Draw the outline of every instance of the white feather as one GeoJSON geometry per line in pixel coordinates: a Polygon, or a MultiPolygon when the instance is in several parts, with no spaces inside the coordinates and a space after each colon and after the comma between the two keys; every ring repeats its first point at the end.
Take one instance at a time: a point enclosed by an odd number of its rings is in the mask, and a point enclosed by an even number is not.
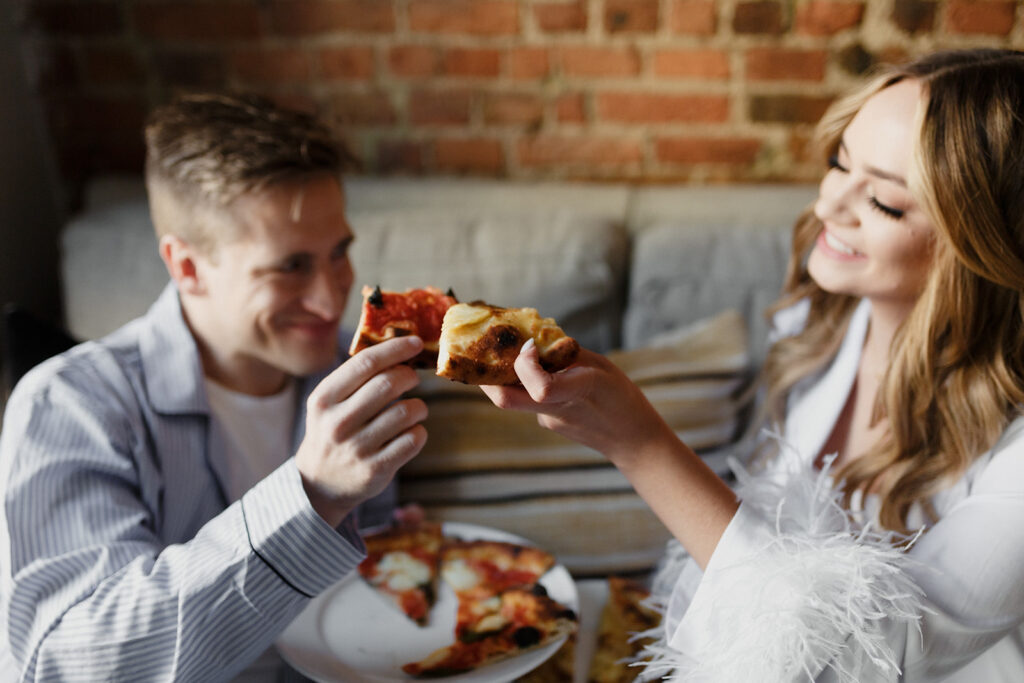
{"type": "MultiPolygon", "coordinates": [[[[784,477],[751,476],[737,462],[730,462],[738,479],[737,495],[745,506],[758,512],[774,529],[769,542],[757,549],[748,561],[718,569],[713,588],[713,613],[706,625],[712,645],[699,652],[681,652],[669,646],[663,626],[640,635],[657,639],[634,665],[644,667],[639,680],[662,678],[672,681],[719,683],[749,681],[811,681],[827,667],[838,681],[853,683],[872,677],[897,679],[900,667],[886,634],[895,621],[919,627],[922,593],[904,569],[909,558],[898,546],[908,547],[914,540],[875,530],[870,523],[860,526],[841,504],[842,493],[833,487],[828,473],[830,458],[819,473],[804,465],[790,466],[784,477]]],[[[672,543],[654,580],[649,604],[664,613],[672,588],[687,558],[679,544],[672,543]]]]}

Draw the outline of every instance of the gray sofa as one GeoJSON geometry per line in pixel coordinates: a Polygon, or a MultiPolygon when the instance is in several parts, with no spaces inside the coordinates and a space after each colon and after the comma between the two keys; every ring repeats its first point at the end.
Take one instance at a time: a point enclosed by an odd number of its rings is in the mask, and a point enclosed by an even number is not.
{"type": "MultiPolygon", "coordinates": [[[[816,194],[814,186],[739,186],[683,187],[547,182],[526,183],[452,178],[419,179],[354,177],[346,180],[348,214],[356,235],[352,255],[357,277],[344,323],[353,327],[358,313],[359,284],[378,284],[391,289],[428,285],[452,288],[461,299],[483,299],[498,305],[535,307],[592,350],[609,353],[638,380],[676,429],[717,467],[741,427],[742,409],[735,392],[761,357],[766,329],[761,311],[775,298],[785,268],[791,222],[816,194]]],[[[500,413],[472,391],[425,377],[422,392],[431,404],[428,447],[403,473],[403,491],[440,519],[498,526],[550,548],[578,576],[645,570],[655,561],[667,535],[621,476],[598,456],[539,429],[528,416],[500,413]]],[[[68,223],[62,235],[62,270],[67,326],[79,338],[97,338],[144,311],[167,281],[152,232],[140,178],[109,178],[96,182],[88,192],[86,209],[68,223]]]]}

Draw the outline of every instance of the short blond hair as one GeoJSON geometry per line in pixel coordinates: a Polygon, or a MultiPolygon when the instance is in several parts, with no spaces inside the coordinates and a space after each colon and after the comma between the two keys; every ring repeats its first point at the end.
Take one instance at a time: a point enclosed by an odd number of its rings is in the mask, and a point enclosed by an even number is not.
{"type": "Polygon", "coordinates": [[[218,237],[211,228],[210,213],[226,208],[239,197],[280,182],[299,181],[325,174],[336,176],[357,166],[355,157],[324,123],[309,114],[280,107],[268,99],[254,94],[192,93],[181,95],[150,113],[145,129],[146,155],[146,180],[154,226],[158,236],[174,234],[202,249],[211,249],[218,237]]]}

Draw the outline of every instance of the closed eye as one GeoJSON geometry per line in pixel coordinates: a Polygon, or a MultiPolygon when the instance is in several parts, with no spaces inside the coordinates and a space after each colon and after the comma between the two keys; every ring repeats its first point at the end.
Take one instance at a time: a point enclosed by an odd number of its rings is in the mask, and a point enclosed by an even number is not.
{"type": "Polygon", "coordinates": [[[277,271],[284,274],[303,274],[311,271],[312,267],[312,260],[308,255],[302,254],[298,254],[290,257],[280,262],[277,267],[277,271]]]}
{"type": "Polygon", "coordinates": [[[884,215],[895,220],[902,219],[905,214],[904,210],[897,209],[881,203],[873,196],[868,198],[870,206],[884,215]]]}
{"type": "Polygon", "coordinates": [[[841,165],[839,161],[838,155],[831,155],[828,159],[828,168],[836,170],[843,172],[848,172],[847,168],[841,165]]]}

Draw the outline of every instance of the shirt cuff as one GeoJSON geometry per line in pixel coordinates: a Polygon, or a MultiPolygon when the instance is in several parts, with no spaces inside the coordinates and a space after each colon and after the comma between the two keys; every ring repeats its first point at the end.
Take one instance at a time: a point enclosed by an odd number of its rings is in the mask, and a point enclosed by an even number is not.
{"type": "Polygon", "coordinates": [[[252,550],[294,589],[309,597],[315,596],[354,570],[365,556],[365,547],[350,514],[336,530],[326,523],[311,506],[303,488],[300,475],[293,457],[249,490],[240,500],[252,550]]]}
{"type": "Polygon", "coordinates": [[[765,519],[742,502],[718,543],[702,574],[695,562],[689,561],[678,579],[671,596],[667,612],[668,642],[674,649],[685,652],[699,652],[712,645],[714,639],[722,635],[709,625],[725,614],[738,610],[750,609],[748,604],[731,605],[743,592],[731,590],[739,582],[751,581],[757,586],[756,563],[750,561],[759,551],[772,543],[774,533],[765,519]]]}

